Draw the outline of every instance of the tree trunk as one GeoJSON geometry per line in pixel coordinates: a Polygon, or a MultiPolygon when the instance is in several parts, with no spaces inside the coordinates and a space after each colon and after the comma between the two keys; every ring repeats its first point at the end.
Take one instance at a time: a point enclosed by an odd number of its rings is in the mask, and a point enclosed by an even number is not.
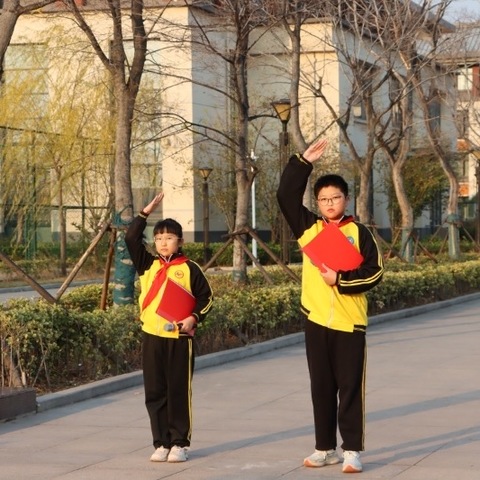
{"type": "MultiPolygon", "coordinates": [[[[243,230],[248,224],[248,210],[252,181],[247,166],[248,148],[249,104],[247,74],[247,61],[249,49],[249,33],[251,26],[248,19],[248,9],[240,14],[240,18],[236,24],[237,31],[236,44],[232,60],[232,78],[236,100],[237,114],[235,121],[237,148],[235,160],[236,173],[235,174],[237,191],[235,223],[235,231],[243,230]]],[[[233,280],[240,283],[246,282],[247,277],[247,268],[246,255],[241,246],[240,239],[235,236],[233,252],[233,280]]],[[[243,241],[247,240],[244,234],[243,241]]]]}
{"type": "Polygon", "coordinates": [[[60,242],[60,266],[61,274],[65,276],[67,272],[66,261],[67,228],[66,227],[66,213],[64,208],[63,193],[63,186],[61,177],[61,173],[59,174],[58,183],[59,186],[58,191],[58,210],[59,220],[60,242]]]}
{"type": "MultiPolygon", "coordinates": [[[[234,231],[238,231],[244,229],[248,224],[248,207],[250,199],[251,181],[249,183],[247,167],[247,146],[248,118],[240,113],[238,122],[239,138],[238,152],[236,155],[235,166],[236,174],[235,176],[237,188],[237,202],[235,216],[235,226],[234,231]]],[[[234,282],[244,283],[247,279],[247,261],[246,256],[239,239],[235,236],[233,244],[233,267],[232,274],[234,282]]],[[[246,93],[246,83],[244,78],[240,75],[243,78],[239,81],[245,83],[242,87],[246,93]]],[[[245,235],[243,235],[243,240],[246,240],[245,235]]]]}
{"type": "Polygon", "coordinates": [[[125,243],[125,232],[127,227],[133,219],[133,195],[131,185],[130,144],[133,114],[132,101],[129,97],[129,93],[123,84],[117,83],[116,91],[119,96],[117,103],[117,126],[116,130],[114,184],[115,190],[114,213],[113,225],[117,228],[117,232],[115,244],[115,264],[113,298],[114,305],[124,305],[133,303],[134,295],[134,288],[135,270],[125,243]]]}
{"type": "Polygon", "coordinates": [[[459,228],[461,219],[458,213],[458,194],[459,188],[458,181],[453,170],[448,162],[441,158],[441,163],[445,173],[447,175],[449,182],[449,198],[447,206],[447,219],[446,219],[448,226],[448,250],[450,258],[456,260],[460,257],[460,239],[459,228]]]}
{"type": "Polygon", "coordinates": [[[126,56],[124,45],[124,39],[122,27],[122,11],[119,0],[110,1],[113,30],[113,37],[110,47],[110,56],[106,55],[102,50],[99,42],[83,16],[74,0],[66,0],[74,15],[80,27],[85,33],[95,51],[109,73],[113,82],[117,121],[115,137],[114,194],[114,216],[112,224],[117,230],[115,246],[115,270],[114,277],[113,302],[115,306],[133,303],[135,271],[125,241],[125,232],[127,227],[133,219],[133,196],[131,182],[131,163],[130,159],[132,128],[132,124],[134,117],[134,108],[143,72],[147,47],[147,35],[144,27],[143,10],[143,0],[132,0],[129,14],[132,28],[134,51],[133,60],[129,61],[126,56]]]}
{"type": "MultiPolygon", "coordinates": [[[[356,214],[358,217],[360,222],[369,225],[372,221],[372,213],[370,209],[369,201],[371,188],[372,188],[371,181],[372,180],[371,171],[373,160],[367,157],[364,163],[358,165],[359,169],[359,193],[356,202],[356,214]]],[[[355,195],[354,191],[351,195],[355,195]]]]}
{"type": "MultiPolygon", "coordinates": [[[[238,158],[236,162],[237,166],[236,184],[237,182],[237,200],[235,222],[235,231],[243,230],[248,224],[248,209],[250,194],[250,189],[246,178],[245,167],[246,169],[245,160],[238,158]],[[244,166],[242,171],[238,167],[243,163],[244,166]]],[[[245,282],[247,278],[247,269],[246,256],[239,239],[235,236],[234,240],[233,257],[233,269],[232,273],[234,281],[241,283],[245,282]]],[[[242,235],[243,240],[246,240],[245,235],[242,235]]]]}
{"type": "Polygon", "coordinates": [[[401,172],[404,162],[400,161],[397,161],[393,163],[391,161],[392,178],[392,182],[401,213],[401,227],[402,231],[401,242],[401,250],[403,257],[407,262],[412,263],[414,260],[414,255],[413,248],[414,244],[412,236],[413,226],[414,221],[413,214],[413,210],[407,197],[404,187],[402,172],[401,172]]]}
{"type": "Polygon", "coordinates": [[[0,81],[2,80],[3,76],[4,57],[7,49],[10,43],[19,14],[20,0],[4,0],[3,7],[1,10],[0,21],[0,81]]]}

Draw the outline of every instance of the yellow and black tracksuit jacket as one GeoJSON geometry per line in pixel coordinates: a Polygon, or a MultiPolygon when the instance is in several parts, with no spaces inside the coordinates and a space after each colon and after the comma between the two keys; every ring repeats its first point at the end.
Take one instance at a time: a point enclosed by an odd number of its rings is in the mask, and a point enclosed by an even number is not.
{"type": "MultiPolygon", "coordinates": [[[[302,310],[312,322],[336,330],[350,332],[358,328],[364,330],[367,325],[367,301],[365,293],[380,282],[384,270],[382,257],[374,237],[365,225],[357,222],[350,216],[345,216],[338,226],[363,257],[364,260],[358,269],[338,272],[336,285],[332,287],[324,282],[319,270],[304,253],[303,255],[302,292],[301,300],[302,310]]],[[[308,178],[313,168],[310,163],[296,155],[291,157],[282,175],[277,194],[279,206],[301,248],[307,244],[324,228],[327,221],[307,209],[303,204],[303,196],[307,186],[308,178]]]]}
{"type": "MultiPolygon", "coordinates": [[[[143,233],[146,226],[146,218],[139,214],[132,222],[125,236],[125,240],[133,263],[138,274],[141,288],[139,299],[141,311],[140,318],[142,322],[142,331],[152,335],[169,338],[178,338],[179,334],[177,330],[170,332],[165,330],[165,326],[169,321],[162,317],[156,311],[160,303],[166,283],[164,283],[157,296],[146,308],[142,310],[143,301],[149,290],[159,270],[164,268],[159,259],[148,251],[144,243],[143,233]]],[[[196,300],[196,305],[192,314],[196,317],[197,323],[201,322],[212,306],[213,294],[207,279],[199,265],[188,259],[186,262],[168,267],[167,277],[179,284],[193,295],[196,300]]],[[[178,253],[173,255],[170,261],[184,254],[178,253]]]]}

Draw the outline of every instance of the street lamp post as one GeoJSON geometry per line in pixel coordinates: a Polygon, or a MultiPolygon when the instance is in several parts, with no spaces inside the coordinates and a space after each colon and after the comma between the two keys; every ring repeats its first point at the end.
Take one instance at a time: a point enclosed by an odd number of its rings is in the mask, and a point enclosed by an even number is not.
{"type": "Polygon", "coordinates": [[[30,147],[30,148],[27,158],[27,170],[31,175],[32,178],[31,183],[31,195],[27,212],[26,211],[25,226],[25,235],[26,249],[25,254],[26,258],[30,260],[35,258],[37,251],[37,184],[36,177],[35,154],[35,138],[33,132],[30,147]],[[30,165],[30,159],[32,159],[32,163],[30,165]]]}
{"type": "Polygon", "coordinates": [[[476,217],[476,238],[475,238],[477,245],[480,245],[480,158],[476,157],[476,167],[475,172],[477,188],[476,217]]]}
{"type": "Polygon", "coordinates": [[[204,253],[204,265],[208,262],[210,257],[209,252],[209,193],[208,178],[211,172],[212,172],[212,168],[204,167],[199,169],[200,174],[203,179],[203,231],[204,253]]]}
{"type": "MultiPolygon", "coordinates": [[[[280,158],[280,174],[282,173],[288,161],[289,149],[289,134],[287,128],[291,112],[291,103],[289,99],[285,99],[277,101],[271,103],[274,109],[277,116],[282,124],[282,130],[279,136],[280,158]]],[[[285,263],[289,263],[290,258],[289,251],[289,229],[285,219],[282,215],[280,225],[280,238],[281,260],[285,263]]]]}
{"type": "MultiPolygon", "coordinates": [[[[252,182],[251,191],[251,197],[252,219],[252,229],[255,230],[256,228],[256,206],[255,177],[252,182]]],[[[252,254],[254,258],[258,258],[257,246],[257,242],[253,237],[252,242],[252,254]]],[[[254,165],[257,159],[255,155],[253,148],[251,151],[250,158],[252,162],[252,174],[254,169],[253,165],[254,165]]]]}

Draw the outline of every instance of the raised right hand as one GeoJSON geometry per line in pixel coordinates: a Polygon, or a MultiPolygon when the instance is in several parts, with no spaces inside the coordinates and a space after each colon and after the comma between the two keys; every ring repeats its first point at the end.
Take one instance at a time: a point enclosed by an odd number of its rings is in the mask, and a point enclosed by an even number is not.
{"type": "Polygon", "coordinates": [[[324,152],[329,142],[325,139],[320,139],[320,140],[310,145],[307,149],[303,154],[303,157],[308,161],[312,163],[320,159],[324,152]]]}

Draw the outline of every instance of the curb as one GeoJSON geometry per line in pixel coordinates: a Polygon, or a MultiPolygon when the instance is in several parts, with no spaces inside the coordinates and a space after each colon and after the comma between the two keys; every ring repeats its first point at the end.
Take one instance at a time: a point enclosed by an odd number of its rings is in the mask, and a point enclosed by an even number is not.
{"type": "MultiPolygon", "coordinates": [[[[18,285],[20,286],[4,287],[0,288],[0,293],[8,293],[27,292],[31,292],[35,290],[31,286],[27,285],[18,285]]],[[[99,284],[103,283],[103,280],[97,280],[85,280],[73,281],[69,286],[69,288],[82,286],[94,284],[99,284]]],[[[53,289],[59,289],[62,285],[62,283],[54,282],[56,283],[51,283],[41,284],[41,287],[46,290],[53,289]]]]}
{"type": "MultiPolygon", "coordinates": [[[[135,371],[61,391],[37,397],[37,413],[51,409],[83,401],[129,388],[141,386],[143,382],[142,371],[135,371]]],[[[196,357],[195,362],[195,371],[239,360],[304,342],[304,332],[299,332],[260,343],[196,357]]],[[[406,318],[457,304],[480,299],[480,292],[433,303],[369,317],[369,325],[374,325],[403,318],[406,318]]]]}

